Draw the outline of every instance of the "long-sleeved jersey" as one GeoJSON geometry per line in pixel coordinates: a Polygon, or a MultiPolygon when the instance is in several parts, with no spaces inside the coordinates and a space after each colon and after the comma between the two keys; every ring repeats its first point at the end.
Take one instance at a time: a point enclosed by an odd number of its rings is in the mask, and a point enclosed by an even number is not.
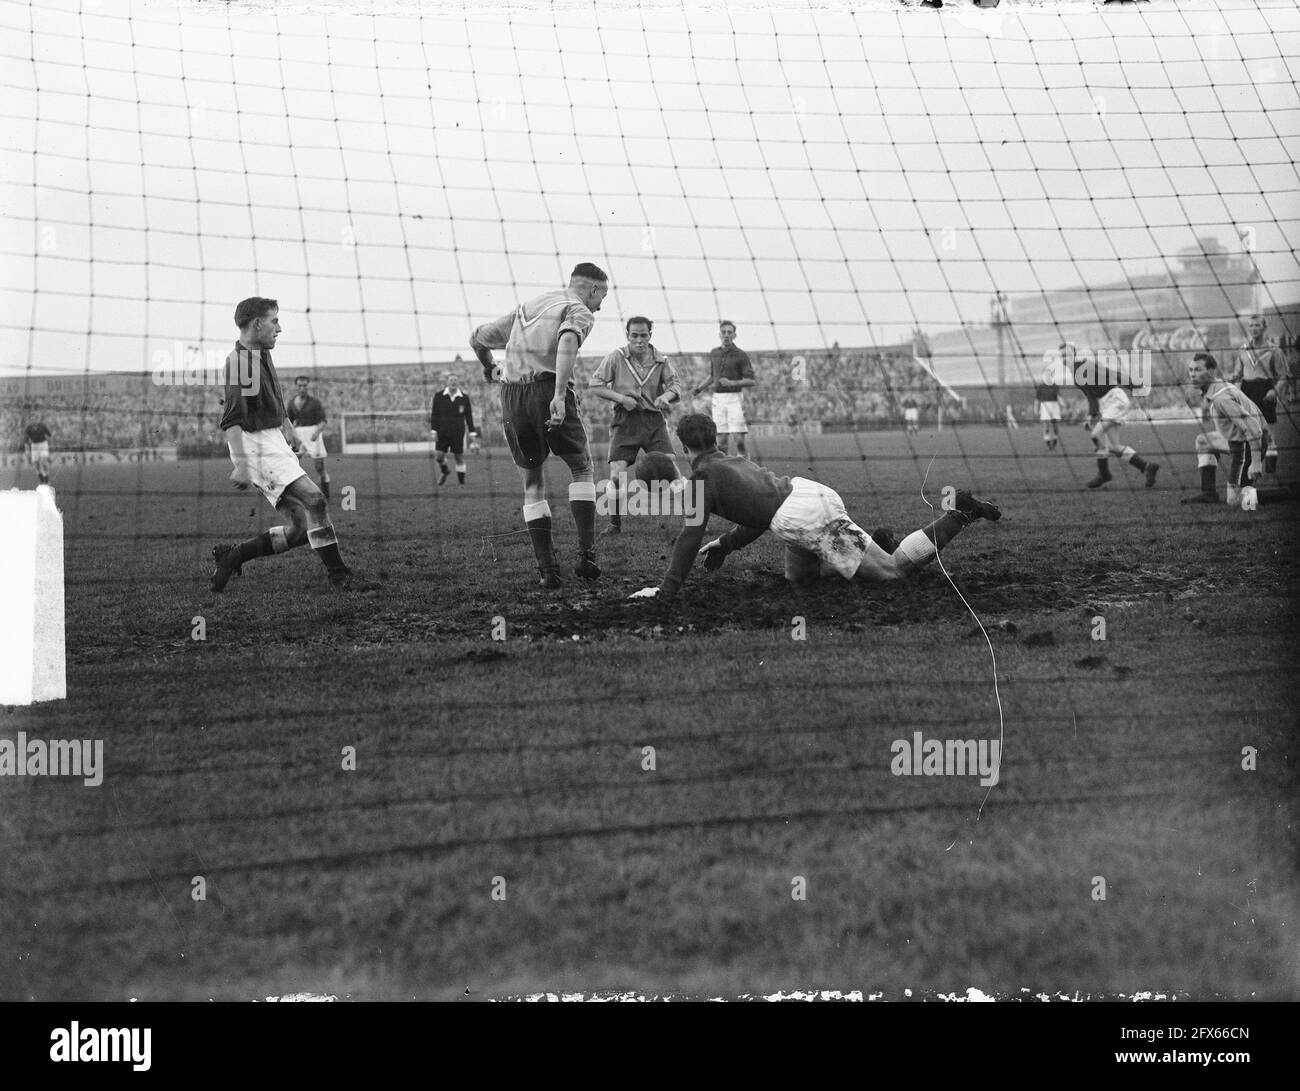
{"type": "Polygon", "coordinates": [[[1253,402],[1236,386],[1222,380],[1216,380],[1205,391],[1203,401],[1204,418],[1212,424],[1223,438],[1230,442],[1248,441],[1256,444],[1261,438],[1265,427],[1263,416],[1253,402]]]}
{"type": "Polygon", "coordinates": [[[278,379],[269,350],[261,350],[256,354],[238,342],[227,358],[224,392],[224,410],[220,425],[222,431],[238,424],[243,431],[250,432],[280,427],[285,419],[285,405],[278,379]]]}
{"type": "Polygon", "coordinates": [[[721,537],[728,553],[751,543],[768,530],[776,513],[792,491],[790,478],[780,476],[740,456],[728,456],[715,449],[699,455],[692,464],[691,482],[702,482],[702,507],[698,524],[685,527],[676,542],[669,570],[660,585],[661,593],[672,594],[681,588],[695,560],[703,540],[709,517],[715,514],[738,525],[721,537]]]}
{"type": "Polygon", "coordinates": [[[473,420],[471,403],[467,394],[458,389],[453,392],[449,387],[435,393],[433,397],[430,418],[430,428],[441,436],[450,438],[476,432],[473,420]]]}

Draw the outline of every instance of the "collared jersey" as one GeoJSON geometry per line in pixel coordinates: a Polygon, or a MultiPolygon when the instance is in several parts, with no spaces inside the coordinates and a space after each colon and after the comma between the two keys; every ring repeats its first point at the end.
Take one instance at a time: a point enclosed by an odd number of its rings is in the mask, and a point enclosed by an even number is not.
{"type": "Polygon", "coordinates": [[[42,422],[30,424],[25,428],[25,438],[27,442],[33,444],[46,442],[49,440],[51,433],[48,427],[42,422]]]}
{"type": "Polygon", "coordinates": [[[285,404],[269,349],[258,350],[258,355],[238,342],[227,358],[223,401],[225,407],[220,425],[222,431],[236,425],[248,432],[279,428],[285,420],[285,404]],[[253,394],[241,385],[240,375],[252,375],[257,367],[258,383],[253,394]]]}
{"type": "Polygon", "coordinates": [[[1203,406],[1206,418],[1216,429],[1222,437],[1230,442],[1257,441],[1261,438],[1265,427],[1263,416],[1253,402],[1236,386],[1222,380],[1217,380],[1204,391],[1203,406]]]}
{"type": "Polygon", "coordinates": [[[625,345],[607,354],[588,382],[588,387],[607,387],[618,393],[636,398],[639,408],[659,411],[654,403],[656,398],[665,393],[673,394],[675,400],[680,399],[680,384],[673,364],[651,345],[649,349],[650,358],[648,363],[638,362],[625,345]]]}
{"type": "Polygon", "coordinates": [[[326,414],[322,401],[310,394],[305,395],[296,395],[291,399],[286,408],[286,414],[291,423],[299,427],[313,426],[327,422],[326,414]]]}
{"type": "Polygon", "coordinates": [[[1035,393],[1035,397],[1038,402],[1055,402],[1059,400],[1059,388],[1057,384],[1040,383],[1036,386],[1035,393]]]}
{"type": "Polygon", "coordinates": [[[730,349],[723,349],[721,345],[710,350],[711,377],[714,383],[713,391],[724,393],[743,393],[743,391],[720,391],[716,385],[718,379],[723,378],[730,380],[751,379],[755,378],[751,361],[747,354],[733,343],[730,349]]]}
{"type": "Polygon", "coordinates": [[[538,372],[555,372],[559,338],[568,331],[575,334],[581,347],[594,324],[594,315],[582,301],[564,288],[545,293],[517,306],[514,311],[476,329],[471,341],[480,348],[505,349],[501,377],[507,381],[518,381],[538,372]]]}
{"type": "Polygon", "coordinates": [[[1278,380],[1284,378],[1287,372],[1285,355],[1278,346],[1267,344],[1258,347],[1248,342],[1237,350],[1232,371],[1228,378],[1232,382],[1268,380],[1278,380]]]}
{"type": "Polygon", "coordinates": [[[449,387],[435,393],[432,403],[430,419],[431,430],[450,437],[468,432],[475,433],[470,398],[461,390],[451,391],[449,387]]]}
{"type": "Polygon", "coordinates": [[[781,476],[742,457],[725,455],[716,449],[699,455],[692,465],[691,480],[703,482],[702,510],[698,525],[685,527],[676,542],[669,571],[660,585],[662,592],[673,593],[681,588],[693,564],[703,539],[709,517],[715,514],[738,525],[724,537],[729,550],[739,548],[757,539],[769,528],[773,518],[792,490],[790,478],[781,476]]]}

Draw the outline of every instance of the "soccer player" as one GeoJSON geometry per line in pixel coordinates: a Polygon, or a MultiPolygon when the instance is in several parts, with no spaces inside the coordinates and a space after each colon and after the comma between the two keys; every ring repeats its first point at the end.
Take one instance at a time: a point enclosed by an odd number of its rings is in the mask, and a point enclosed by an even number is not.
{"type": "Polygon", "coordinates": [[[38,483],[48,485],[50,465],[50,445],[51,431],[40,415],[36,415],[26,426],[24,432],[24,444],[26,448],[29,462],[37,471],[38,483]]]}
{"type": "Polygon", "coordinates": [[[1126,421],[1131,400],[1114,374],[1090,361],[1078,360],[1077,350],[1073,343],[1067,342],[1059,346],[1064,374],[1074,377],[1074,381],[1088,401],[1088,417],[1085,426],[1097,452],[1097,475],[1085,484],[1088,489],[1098,489],[1113,479],[1109,467],[1109,457],[1113,452],[1134,468],[1143,473],[1147,489],[1154,486],[1160,465],[1142,458],[1131,446],[1120,446],[1119,433],[1126,421]]]}
{"type": "Polygon", "coordinates": [[[1287,364],[1284,352],[1266,339],[1267,322],[1260,314],[1252,314],[1246,321],[1248,339],[1236,353],[1227,380],[1240,387],[1242,391],[1259,409],[1265,423],[1263,442],[1265,449],[1263,465],[1266,472],[1275,474],[1278,454],[1271,428],[1277,421],[1278,384],[1286,382],[1287,364]]]}
{"type": "Polygon", "coordinates": [[[1055,368],[1049,365],[1044,370],[1040,382],[1035,389],[1035,399],[1038,407],[1040,420],[1043,425],[1043,438],[1046,448],[1050,451],[1055,450],[1059,443],[1059,424],[1061,420],[1061,413],[1058,382],[1055,368]]]}
{"type": "Polygon", "coordinates": [[[665,415],[680,398],[680,384],[673,365],[651,344],[652,320],[636,315],[626,322],[627,345],[609,353],[589,380],[589,391],[593,396],[613,402],[615,406],[609,446],[610,483],[610,523],[605,533],[619,533],[629,465],[634,462],[641,451],[665,454],[675,462],[675,452],[665,422],[665,415]]]}
{"type": "Polygon", "coordinates": [[[590,581],[600,577],[595,550],[595,486],[586,432],[581,419],[571,379],[578,350],[593,326],[595,316],[608,292],[608,276],[598,266],[585,261],[574,267],[567,288],[549,291],[520,304],[511,312],[474,330],[470,343],[482,366],[486,382],[501,378],[501,412],[507,442],[522,479],[524,491],[523,514],[545,588],[562,587],[552,541],[550,508],[545,496],[544,464],[550,452],[560,457],[570,470],[569,502],[578,538],[579,558],[574,573],[590,581]],[[493,349],[505,350],[500,368],[494,362],[493,349]]]}
{"type": "Polygon", "coordinates": [[[431,408],[430,425],[436,460],[440,470],[438,485],[444,484],[451,472],[446,461],[448,450],[453,454],[458,481],[461,486],[465,485],[467,467],[463,457],[467,436],[471,450],[477,450],[479,434],[475,429],[470,398],[460,387],[458,374],[448,371],[444,377],[445,387],[434,395],[431,408]]]}
{"type": "Polygon", "coordinates": [[[220,592],[246,561],[309,544],[326,568],[332,585],[360,587],[359,583],[349,583],[350,570],[341,559],[326,497],[301,467],[290,446],[284,429],[287,421],[283,397],[270,352],[281,332],[276,300],[254,296],[239,303],[234,317],[241,334],[226,362],[222,428],[234,467],[229,479],[239,491],[255,486],[271,504],[291,521],[288,526],[277,526],[237,545],[221,544],[212,549],[217,565],[211,576],[211,590],[220,592]]]}
{"type": "Polygon", "coordinates": [[[850,519],[837,492],[811,479],[780,477],[742,457],[727,455],[717,447],[715,423],[703,414],[688,414],[678,423],[677,434],[691,462],[691,484],[701,492],[695,525],[687,524],[677,539],[668,572],[657,587],[646,587],[630,598],[671,597],[680,591],[697,556],[703,556],[706,570],[719,569],[728,554],[751,543],[769,530],[785,544],[785,578],[798,586],[830,575],[888,582],[909,576],[926,564],[963,529],[978,519],[999,520],[1002,512],[993,504],[958,490],[954,510],[948,510],[928,526],[897,541],[885,530],[869,535],[850,519]],[[709,518],[715,514],[736,524],[730,531],[702,546],[709,518]]]}
{"type": "Polygon", "coordinates": [[[908,394],[902,402],[903,413],[906,433],[911,434],[919,431],[920,410],[915,398],[908,394]]]}
{"type": "Polygon", "coordinates": [[[320,489],[326,499],[330,499],[330,478],[325,468],[326,450],[323,434],[326,422],[326,415],[322,402],[309,393],[310,379],[306,376],[300,375],[295,378],[296,393],[286,407],[286,414],[302,452],[313,459],[320,489]]]}
{"type": "Polygon", "coordinates": [[[1263,471],[1261,453],[1265,424],[1261,411],[1245,391],[1218,378],[1216,358],[1207,353],[1197,353],[1187,368],[1190,381],[1202,394],[1202,418],[1214,426],[1215,431],[1198,434],[1196,441],[1197,461],[1201,477],[1201,492],[1183,499],[1183,503],[1217,504],[1216,468],[1219,456],[1224,453],[1231,453],[1231,463],[1226,495],[1227,504],[1236,504],[1241,498],[1241,490],[1253,484],[1263,471]]]}
{"type": "Polygon", "coordinates": [[[710,351],[710,377],[695,387],[691,393],[697,396],[707,389],[713,388],[711,412],[718,429],[720,448],[725,453],[728,449],[728,436],[735,434],[738,453],[746,455],[745,436],[748,430],[743,408],[743,391],[756,385],[752,363],[746,353],[734,344],[736,325],[728,319],[720,323],[719,331],[721,344],[710,351]]]}

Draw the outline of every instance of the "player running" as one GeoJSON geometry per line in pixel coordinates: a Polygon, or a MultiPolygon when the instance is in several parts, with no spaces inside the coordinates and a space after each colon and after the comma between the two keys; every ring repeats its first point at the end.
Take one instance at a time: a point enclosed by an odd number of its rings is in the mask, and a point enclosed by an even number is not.
{"type": "Polygon", "coordinates": [[[1216,476],[1218,457],[1224,453],[1231,453],[1231,463],[1226,494],[1226,502],[1233,505],[1241,499],[1242,490],[1249,488],[1264,470],[1261,458],[1262,440],[1265,433],[1265,421],[1259,408],[1243,390],[1218,378],[1216,358],[1207,353],[1196,353],[1188,367],[1189,380],[1202,394],[1202,418],[1215,426],[1214,432],[1203,432],[1196,437],[1197,461],[1201,477],[1201,492],[1183,499],[1183,503],[1213,504],[1218,502],[1216,476]]]}
{"type": "Polygon", "coordinates": [[[1059,444],[1059,424],[1061,420],[1061,410],[1059,398],[1059,387],[1055,368],[1049,365],[1044,370],[1040,383],[1035,386],[1035,398],[1038,409],[1040,421],[1043,425],[1043,440],[1048,451],[1054,451],[1059,444]]]}
{"type": "Polygon", "coordinates": [[[743,408],[743,390],[757,385],[752,364],[748,355],[734,344],[736,325],[728,320],[723,320],[719,328],[721,344],[710,351],[710,377],[695,387],[692,392],[696,397],[709,387],[714,390],[710,412],[718,428],[720,448],[725,453],[728,449],[728,436],[735,434],[738,453],[746,456],[745,436],[748,430],[743,408]]]}
{"type": "Polygon", "coordinates": [[[698,554],[709,571],[719,569],[728,554],[753,542],[769,530],[785,544],[785,578],[798,586],[831,575],[875,581],[890,581],[908,577],[930,561],[958,533],[977,519],[1000,520],[1002,512],[993,504],[958,490],[955,510],[946,511],[936,521],[896,542],[888,531],[879,530],[870,536],[850,519],[837,492],[811,479],[782,477],[741,457],[728,455],[717,447],[715,423],[703,414],[689,414],[678,423],[677,434],[691,462],[693,485],[702,492],[701,506],[678,537],[669,569],[660,584],[634,593],[631,598],[669,597],[679,592],[698,554]],[[708,520],[714,514],[737,524],[730,531],[702,546],[708,520]]]}
{"type": "Polygon", "coordinates": [[[290,519],[290,526],[277,526],[237,545],[221,544],[212,549],[217,565],[211,576],[211,590],[220,592],[246,561],[309,544],[326,568],[332,585],[361,587],[348,581],[351,574],[340,555],[325,496],[301,467],[288,442],[284,429],[287,420],[282,393],[270,352],[281,332],[277,301],[254,296],[239,303],[234,317],[241,334],[227,361],[221,426],[235,467],[229,477],[239,491],[254,485],[277,510],[290,519]]]}
{"type": "Polygon", "coordinates": [[[1077,351],[1073,343],[1067,342],[1059,346],[1064,374],[1074,376],[1075,383],[1088,400],[1088,418],[1085,424],[1097,452],[1097,475],[1086,483],[1086,488],[1098,489],[1113,479],[1109,467],[1109,456],[1113,453],[1144,474],[1146,488],[1154,487],[1160,464],[1144,459],[1130,446],[1120,446],[1119,433],[1126,421],[1131,400],[1114,374],[1090,361],[1076,361],[1077,351]]]}
{"type": "Polygon", "coordinates": [[[29,464],[36,468],[39,484],[48,485],[51,456],[50,445],[51,431],[39,414],[26,425],[24,432],[24,445],[27,452],[29,464]]]}
{"type": "Polygon", "coordinates": [[[319,483],[319,487],[326,499],[330,498],[330,478],[325,468],[327,454],[323,434],[327,418],[322,401],[309,393],[310,379],[306,376],[301,375],[295,378],[296,393],[286,407],[286,416],[293,426],[294,433],[302,453],[312,458],[319,483]]]}
{"type": "Polygon", "coordinates": [[[1235,354],[1227,381],[1240,387],[1241,391],[1259,408],[1265,424],[1262,442],[1265,448],[1263,464],[1265,472],[1276,473],[1278,451],[1274,443],[1272,429],[1277,420],[1278,384],[1284,383],[1288,372],[1285,354],[1279,347],[1270,343],[1266,337],[1267,322],[1260,314],[1253,314],[1246,320],[1248,339],[1235,354]]]}
{"type": "Polygon", "coordinates": [[[651,345],[652,320],[636,315],[626,322],[627,345],[609,353],[589,380],[588,389],[593,396],[613,402],[615,406],[609,446],[610,484],[610,523],[604,533],[619,533],[627,485],[627,470],[641,452],[666,454],[675,463],[675,454],[665,421],[665,415],[680,398],[680,384],[672,363],[651,345]]]}
{"type": "Polygon", "coordinates": [[[550,291],[521,304],[511,312],[474,330],[470,343],[483,368],[485,380],[501,379],[501,412],[506,438],[524,486],[523,514],[541,574],[541,586],[554,589],[562,586],[551,535],[551,512],[545,495],[544,464],[550,452],[560,457],[570,470],[569,502],[578,539],[579,557],[574,573],[583,579],[594,580],[600,577],[595,551],[595,487],[588,443],[571,380],[577,352],[594,324],[594,316],[608,292],[608,276],[597,265],[586,262],[575,265],[567,288],[550,291]],[[505,350],[500,368],[494,362],[493,349],[505,350]]]}
{"type": "Polygon", "coordinates": [[[444,377],[445,387],[434,395],[431,408],[430,425],[436,460],[440,470],[438,485],[444,484],[451,472],[446,461],[446,455],[450,450],[455,460],[455,468],[460,486],[465,484],[467,468],[464,458],[464,453],[467,437],[471,450],[477,450],[479,434],[474,425],[470,397],[460,388],[459,377],[455,372],[447,372],[444,377]]]}

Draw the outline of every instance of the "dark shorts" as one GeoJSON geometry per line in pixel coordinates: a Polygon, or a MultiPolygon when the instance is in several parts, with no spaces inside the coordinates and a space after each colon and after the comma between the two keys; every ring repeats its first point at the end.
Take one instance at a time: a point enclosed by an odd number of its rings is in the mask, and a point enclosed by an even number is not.
{"type": "Polygon", "coordinates": [[[501,389],[501,405],[503,426],[508,444],[516,465],[525,469],[537,468],[543,464],[549,452],[559,456],[588,455],[588,438],[578,411],[576,395],[571,387],[566,392],[564,421],[557,427],[549,427],[550,403],[555,391],[555,378],[552,374],[529,383],[503,383],[501,389]]]}
{"type": "Polygon", "coordinates": [[[1251,458],[1251,451],[1249,443],[1245,441],[1231,441],[1229,447],[1231,454],[1231,459],[1229,473],[1229,484],[1239,487],[1251,484],[1248,475],[1251,458]]]}
{"type": "Polygon", "coordinates": [[[439,428],[438,438],[435,444],[435,450],[439,452],[445,452],[449,451],[457,457],[463,455],[464,451],[465,434],[462,428],[459,434],[452,432],[445,432],[439,428]]]}
{"type": "Polygon", "coordinates": [[[1260,410],[1267,424],[1275,424],[1277,420],[1276,411],[1276,401],[1265,401],[1266,394],[1274,389],[1274,382],[1270,379],[1244,380],[1241,384],[1241,390],[1260,410]]]}
{"type": "Polygon", "coordinates": [[[609,445],[609,461],[634,462],[640,451],[675,455],[663,414],[657,411],[639,409],[629,410],[617,406],[614,416],[609,445]]]}

